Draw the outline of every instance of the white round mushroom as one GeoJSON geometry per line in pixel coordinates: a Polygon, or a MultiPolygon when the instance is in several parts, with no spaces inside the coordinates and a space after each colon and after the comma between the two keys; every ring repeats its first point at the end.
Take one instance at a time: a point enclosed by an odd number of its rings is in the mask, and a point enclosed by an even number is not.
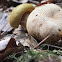
{"type": "Polygon", "coordinates": [[[42,6],[40,6],[38,7],[31,12],[27,20],[27,24],[26,25],[28,33],[37,39],[40,40],[44,39],[47,35],[52,34],[52,35],[48,40],[48,41],[53,43],[59,40],[61,36],[60,35],[60,34],[62,30],[62,11],[61,7],[57,6],[59,5],[53,4],[46,4],[42,6]]]}

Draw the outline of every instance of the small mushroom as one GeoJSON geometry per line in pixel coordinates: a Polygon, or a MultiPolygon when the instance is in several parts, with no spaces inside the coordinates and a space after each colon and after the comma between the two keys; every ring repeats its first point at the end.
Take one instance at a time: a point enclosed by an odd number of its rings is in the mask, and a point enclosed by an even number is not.
{"type": "Polygon", "coordinates": [[[21,22],[22,17],[26,18],[25,21],[27,18],[25,17],[28,17],[29,13],[32,12],[34,8],[35,7],[31,4],[27,3],[23,4],[21,4],[16,7],[11,13],[9,21],[11,26],[14,28],[17,28],[21,22]],[[22,16],[26,13],[28,12],[28,14],[25,15],[27,16],[22,16]]]}

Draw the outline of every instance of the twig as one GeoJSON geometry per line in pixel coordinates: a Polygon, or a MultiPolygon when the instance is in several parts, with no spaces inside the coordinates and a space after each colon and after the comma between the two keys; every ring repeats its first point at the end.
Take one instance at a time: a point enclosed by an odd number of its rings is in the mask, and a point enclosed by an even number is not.
{"type": "Polygon", "coordinates": [[[0,33],[1,35],[1,32],[3,29],[8,23],[7,21],[4,26],[1,28],[0,33]]]}
{"type": "Polygon", "coordinates": [[[5,32],[1,33],[1,36],[5,35],[7,32],[11,27],[9,27],[5,32]]]}
{"type": "Polygon", "coordinates": [[[27,2],[32,3],[36,5],[40,3],[38,1],[34,1],[30,0],[27,2]]]}
{"type": "Polygon", "coordinates": [[[41,44],[44,45],[55,48],[60,49],[62,50],[62,47],[57,46],[49,44],[41,44]]]}
{"type": "Polygon", "coordinates": [[[6,33],[7,35],[8,31],[11,27],[9,27],[6,31],[0,34],[0,40],[6,33]]]}
{"type": "Polygon", "coordinates": [[[49,35],[45,38],[37,45],[33,48],[35,49],[40,45],[46,41],[51,35],[52,34],[49,35]]]}

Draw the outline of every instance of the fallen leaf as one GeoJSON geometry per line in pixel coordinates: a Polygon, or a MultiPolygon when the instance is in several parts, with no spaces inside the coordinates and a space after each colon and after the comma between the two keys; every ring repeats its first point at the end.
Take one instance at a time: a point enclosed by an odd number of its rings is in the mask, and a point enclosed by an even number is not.
{"type": "Polygon", "coordinates": [[[0,60],[11,54],[15,52],[21,51],[22,50],[21,46],[17,46],[16,44],[16,40],[13,38],[10,38],[0,41],[0,60]]]}
{"type": "Polygon", "coordinates": [[[0,41],[0,51],[4,50],[6,48],[8,43],[9,43],[10,38],[0,41]]]}
{"type": "Polygon", "coordinates": [[[22,28],[19,26],[18,28],[14,30],[13,34],[16,35],[13,37],[17,40],[17,44],[21,43],[23,46],[27,46],[31,48],[32,48],[38,44],[36,40],[30,35],[27,35],[29,34],[24,31],[20,29],[22,28]]]}

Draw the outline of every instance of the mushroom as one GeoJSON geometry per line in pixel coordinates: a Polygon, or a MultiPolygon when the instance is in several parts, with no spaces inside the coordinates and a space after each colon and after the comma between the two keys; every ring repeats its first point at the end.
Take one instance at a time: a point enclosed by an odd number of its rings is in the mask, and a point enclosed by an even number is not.
{"type": "MultiPolygon", "coordinates": [[[[32,4],[26,3],[25,4],[21,4],[19,5],[11,12],[10,19],[9,19],[10,24],[13,28],[17,28],[20,24],[21,23],[21,18],[24,21],[24,20],[26,21],[26,20],[31,11],[32,12],[32,10],[34,9],[34,6],[32,4]],[[23,19],[22,18],[23,18],[23,19]]],[[[24,25],[25,25],[25,24],[24,25]]]]}
{"type": "Polygon", "coordinates": [[[51,34],[51,35],[47,41],[48,42],[53,44],[57,43],[55,42],[57,41],[61,38],[62,28],[62,11],[61,7],[57,6],[59,5],[54,4],[50,3],[52,4],[45,4],[41,6],[37,7],[34,9],[34,7],[30,4],[26,4],[28,3],[24,4],[23,4],[16,7],[12,12],[10,16],[10,24],[13,28],[17,28],[20,23],[23,25],[24,24],[20,22],[23,22],[21,21],[23,17],[22,17],[25,13],[29,11],[30,12],[31,12],[29,15],[28,17],[27,15],[28,19],[26,17],[27,21],[26,24],[26,28],[29,34],[33,36],[35,38],[39,40],[42,40],[43,39],[50,34],[51,34]]]}
{"type": "Polygon", "coordinates": [[[61,37],[60,33],[62,32],[62,11],[61,7],[57,6],[59,5],[54,4],[50,3],[52,4],[46,4],[38,7],[33,10],[28,17],[26,25],[28,33],[34,37],[35,38],[39,40],[40,40],[44,39],[47,35],[51,34],[51,36],[47,41],[50,43],[54,44],[55,41],[55,44],[57,40],[58,41],[61,37]]]}

